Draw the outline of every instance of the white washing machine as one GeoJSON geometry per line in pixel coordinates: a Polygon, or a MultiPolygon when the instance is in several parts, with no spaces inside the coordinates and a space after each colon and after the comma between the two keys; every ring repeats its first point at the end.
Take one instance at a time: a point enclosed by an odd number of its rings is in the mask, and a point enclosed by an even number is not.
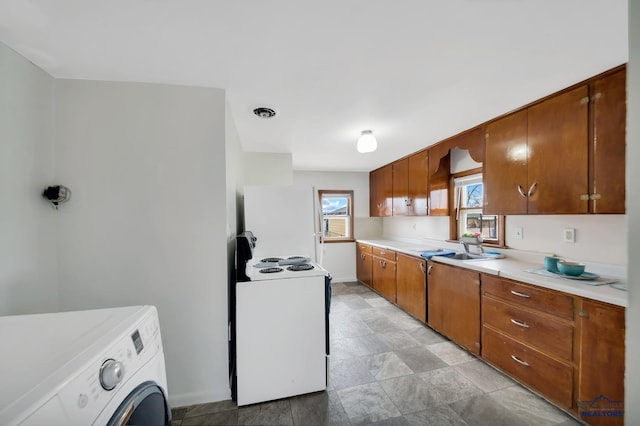
{"type": "Polygon", "coordinates": [[[157,311],[154,306],[134,306],[82,311],[0,317],[0,425],[124,425],[128,424],[167,425],[171,423],[171,411],[168,403],[165,364],[157,311]]]}

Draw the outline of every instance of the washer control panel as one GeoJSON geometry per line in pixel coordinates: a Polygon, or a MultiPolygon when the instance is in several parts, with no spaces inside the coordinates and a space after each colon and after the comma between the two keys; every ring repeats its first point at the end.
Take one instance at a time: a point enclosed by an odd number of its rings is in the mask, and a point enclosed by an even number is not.
{"type": "Polygon", "coordinates": [[[153,315],[148,315],[143,319],[127,329],[126,333],[122,333],[111,346],[105,349],[100,358],[96,359],[94,363],[73,379],[59,392],[60,399],[69,418],[77,419],[78,424],[92,424],[95,418],[114,396],[122,385],[157,353],[162,350],[161,340],[157,315],[154,309],[153,315]]]}

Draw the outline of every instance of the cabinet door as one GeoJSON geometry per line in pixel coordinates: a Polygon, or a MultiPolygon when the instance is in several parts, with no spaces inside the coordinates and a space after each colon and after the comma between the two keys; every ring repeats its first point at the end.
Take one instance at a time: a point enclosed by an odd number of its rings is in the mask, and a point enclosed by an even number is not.
{"type": "Polygon", "coordinates": [[[397,254],[397,305],[421,321],[426,323],[426,261],[423,259],[419,259],[401,254],[397,254]]]}
{"type": "Polygon", "coordinates": [[[357,279],[364,284],[370,287],[372,286],[372,264],[373,258],[371,252],[371,247],[358,244],[357,248],[356,259],[356,263],[357,279]]]}
{"type": "Polygon", "coordinates": [[[526,193],[528,189],[527,182],[527,110],[523,110],[490,123],[486,126],[485,145],[485,160],[483,164],[484,204],[483,212],[487,214],[527,214],[527,202],[526,193]]]}
{"type": "Polygon", "coordinates": [[[592,154],[592,174],[590,194],[592,199],[591,213],[625,213],[625,182],[626,116],[626,71],[622,70],[614,74],[595,81],[592,87],[592,121],[593,125],[592,154]]]}
{"type": "Polygon", "coordinates": [[[392,212],[392,165],[390,164],[379,169],[375,170],[370,173],[370,216],[373,217],[390,216],[392,212]]]}
{"type": "Polygon", "coordinates": [[[392,163],[392,189],[393,195],[392,216],[403,216],[408,214],[408,198],[409,200],[408,191],[408,158],[402,159],[392,163]]]}
{"type": "Polygon", "coordinates": [[[412,155],[408,159],[408,187],[409,209],[408,214],[414,216],[423,216],[427,215],[427,204],[428,182],[427,178],[428,160],[428,151],[424,150],[412,155]]]}
{"type": "Polygon", "coordinates": [[[450,154],[448,153],[442,157],[429,155],[429,173],[436,171],[428,176],[428,214],[431,216],[449,216],[449,189],[450,167],[450,154]]]}
{"type": "Polygon", "coordinates": [[[480,350],[480,278],[479,273],[472,271],[448,266],[429,261],[429,269],[427,285],[428,289],[428,323],[432,327],[475,354],[479,354],[480,350]]]}
{"type": "Polygon", "coordinates": [[[588,86],[584,85],[572,90],[550,98],[540,103],[528,108],[528,132],[527,136],[528,156],[528,199],[527,210],[529,214],[571,214],[588,212],[588,199],[584,199],[588,191],[588,86]]]}
{"type": "Polygon", "coordinates": [[[625,312],[624,308],[585,299],[583,299],[579,318],[581,337],[579,347],[580,352],[578,394],[578,414],[591,425],[605,425],[617,424],[622,425],[624,420],[622,416],[612,416],[604,414],[593,413],[589,417],[588,412],[594,410],[594,406],[603,411],[619,411],[623,410],[624,392],[625,346],[625,312]]]}
{"type": "Polygon", "coordinates": [[[373,288],[384,297],[393,303],[396,303],[396,262],[380,257],[374,256],[373,259],[373,288]]]}

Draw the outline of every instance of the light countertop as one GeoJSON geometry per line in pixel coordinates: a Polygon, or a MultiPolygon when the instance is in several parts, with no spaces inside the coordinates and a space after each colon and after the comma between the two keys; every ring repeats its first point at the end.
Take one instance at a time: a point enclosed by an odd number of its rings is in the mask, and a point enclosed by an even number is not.
{"type": "MultiPolygon", "coordinates": [[[[583,281],[559,277],[544,276],[532,273],[526,270],[543,268],[543,259],[546,253],[533,253],[511,250],[497,250],[506,256],[502,259],[463,261],[441,256],[435,256],[430,259],[437,262],[465,268],[483,273],[502,277],[591,299],[626,307],[628,303],[628,296],[626,291],[615,288],[609,284],[597,285],[590,285],[587,281],[583,281]]],[[[357,240],[358,242],[418,257],[422,252],[433,251],[440,249],[462,251],[460,244],[433,241],[424,243],[390,240],[357,240]]],[[[609,278],[617,280],[616,285],[626,285],[627,281],[623,274],[625,269],[615,266],[587,263],[587,270],[597,272],[602,278],[609,278]]]]}

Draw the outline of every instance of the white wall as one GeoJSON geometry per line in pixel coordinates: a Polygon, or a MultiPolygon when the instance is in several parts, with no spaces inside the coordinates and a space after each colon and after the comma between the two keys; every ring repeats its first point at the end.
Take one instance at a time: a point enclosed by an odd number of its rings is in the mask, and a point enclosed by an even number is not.
{"type": "Polygon", "coordinates": [[[274,153],[246,152],[244,155],[244,185],[291,185],[293,181],[292,155],[289,153],[274,153]]]}
{"type": "Polygon", "coordinates": [[[243,206],[242,198],[244,182],[245,164],[245,160],[243,151],[229,104],[227,101],[225,118],[226,148],[227,191],[227,228],[229,241],[232,242],[234,254],[235,252],[235,236],[241,231],[243,206]]]}
{"type": "Polygon", "coordinates": [[[627,311],[626,328],[626,341],[627,351],[626,355],[625,410],[626,425],[636,425],[640,416],[640,366],[637,361],[640,357],[640,279],[640,220],[640,169],[638,165],[640,158],[640,2],[634,1],[629,1],[629,42],[630,52],[628,65],[627,114],[627,203],[629,232],[628,237],[629,256],[630,261],[628,270],[629,284],[629,303],[627,311]]]}
{"type": "Polygon", "coordinates": [[[73,189],[73,199],[59,210],[58,238],[60,305],[63,310],[142,304],[152,304],[158,307],[166,360],[170,402],[175,405],[227,399],[229,395],[227,369],[227,230],[225,147],[225,97],[224,90],[150,84],[63,80],[55,80],[55,168],[57,180],[73,189]]]}
{"type": "Polygon", "coordinates": [[[516,249],[552,253],[565,258],[624,266],[628,264],[627,253],[627,231],[625,215],[543,215],[539,216],[533,215],[525,216],[506,216],[506,242],[509,247],[516,249]],[[567,243],[562,241],[563,231],[566,227],[575,229],[575,243],[567,243]],[[523,240],[514,239],[515,227],[523,227],[523,240]]]}
{"type": "Polygon", "coordinates": [[[56,233],[56,218],[58,214],[41,195],[45,187],[59,183],[53,179],[52,145],[53,78],[0,42],[0,315],[18,314],[54,311],[58,308],[55,243],[56,233]]]}
{"type": "MultiPolygon", "coordinates": [[[[328,172],[294,171],[293,175],[294,185],[312,185],[321,190],[354,190],[354,236],[359,239],[366,239],[379,238],[382,233],[382,223],[380,218],[369,218],[369,172],[328,172]]],[[[356,281],[355,256],[355,243],[328,243],[323,246],[323,263],[326,269],[332,274],[334,282],[356,281]]]]}

